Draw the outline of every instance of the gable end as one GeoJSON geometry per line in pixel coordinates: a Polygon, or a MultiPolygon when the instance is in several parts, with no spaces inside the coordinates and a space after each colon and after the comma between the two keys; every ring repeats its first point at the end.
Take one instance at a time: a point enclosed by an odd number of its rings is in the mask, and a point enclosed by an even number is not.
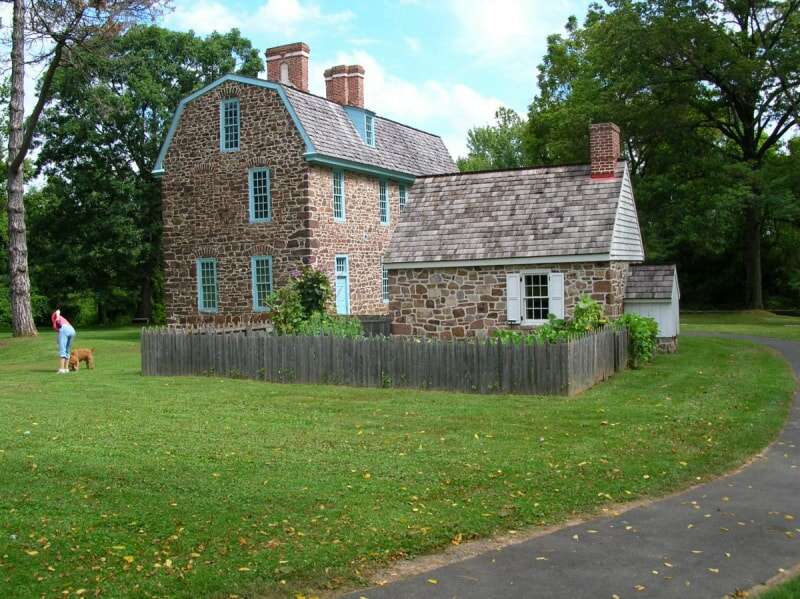
{"type": "Polygon", "coordinates": [[[645,258],[637,211],[627,164],[624,170],[623,178],[616,210],[611,241],[610,254],[611,260],[635,262],[642,262],[645,258]]]}

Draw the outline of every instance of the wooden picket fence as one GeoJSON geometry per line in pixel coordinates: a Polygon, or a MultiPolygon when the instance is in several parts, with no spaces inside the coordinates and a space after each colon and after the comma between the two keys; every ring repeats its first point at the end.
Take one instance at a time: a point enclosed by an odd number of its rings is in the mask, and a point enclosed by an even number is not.
{"type": "Polygon", "coordinates": [[[282,383],[336,384],[364,387],[397,387],[483,393],[549,394],[570,395],[581,392],[626,367],[628,355],[628,330],[607,329],[562,343],[502,344],[491,341],[434,341],[414,338],[388,337],[279,336],[252,330],[224,331],[204,329],[148,328],[142,330],[141,343],[142,373],[149,376],[216,375],[246,378],[282,383]]]}

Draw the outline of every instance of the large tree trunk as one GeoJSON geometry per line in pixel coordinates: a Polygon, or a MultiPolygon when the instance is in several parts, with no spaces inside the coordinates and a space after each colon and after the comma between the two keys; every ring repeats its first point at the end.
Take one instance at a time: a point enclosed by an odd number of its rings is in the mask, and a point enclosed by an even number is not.
{"type": "Polygon", "coordinates": [[[745,295],[746,307],[750,309],[763,309],[762,280],[761,249],[762,227],[760,211],[756,207],[751,205],[745,211],[745,244],[744,253],[746,280],[745,295]]]}
{"type": "Polygon", "coordinates": [[[10,123],[8,150],[8,172],[7,179],[9,236],[8,240],[11,299],[12,330],[14,336],[27,336],[36,335],[37,331],[32,314],[25,219],[23,161],[16,160],[23,147],[24,89],[24,40],[23,36],[24,6],[23,0],[14,0],[11,62],[12,62],[10,107],[9,111],[10,123]]]}

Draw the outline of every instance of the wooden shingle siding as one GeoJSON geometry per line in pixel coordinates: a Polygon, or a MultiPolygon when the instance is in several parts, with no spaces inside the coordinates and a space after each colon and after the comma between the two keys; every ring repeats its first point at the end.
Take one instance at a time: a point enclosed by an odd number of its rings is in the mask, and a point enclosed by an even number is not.
{"type": "Polygon", "coordinates": [[[626,166],[623,177],[611,241],[611,259],[634,262],[642,262],[645,258],[642,240],[629,172],[626,166]]]}

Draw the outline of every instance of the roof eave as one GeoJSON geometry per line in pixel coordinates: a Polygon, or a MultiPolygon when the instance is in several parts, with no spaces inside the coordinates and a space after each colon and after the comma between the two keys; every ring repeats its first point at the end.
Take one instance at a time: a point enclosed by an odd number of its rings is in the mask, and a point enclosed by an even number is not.
{"type": "Polygon", "coordinates": [[[470,266],[490,266],[523,265],[558,264],[571,263],[602,262],[607,262],[612,259],[608,253],[596,253],[592,254],[561,255],[549,256],[521,257],[504,257],[480,259],[409,261],[392,261],[388,259],[384,261],[384,266],[388,269],[440,268],[470,266]]]}
{"type": "Polygon", "coordinates": [[[394,180],[403,183],[413,184],[416,178],[415,175],[381,167],[333,157],[314,152],[307,152],[303,155],[307,162],[333,168],[338,168],[346,170],[394,180]]]}

